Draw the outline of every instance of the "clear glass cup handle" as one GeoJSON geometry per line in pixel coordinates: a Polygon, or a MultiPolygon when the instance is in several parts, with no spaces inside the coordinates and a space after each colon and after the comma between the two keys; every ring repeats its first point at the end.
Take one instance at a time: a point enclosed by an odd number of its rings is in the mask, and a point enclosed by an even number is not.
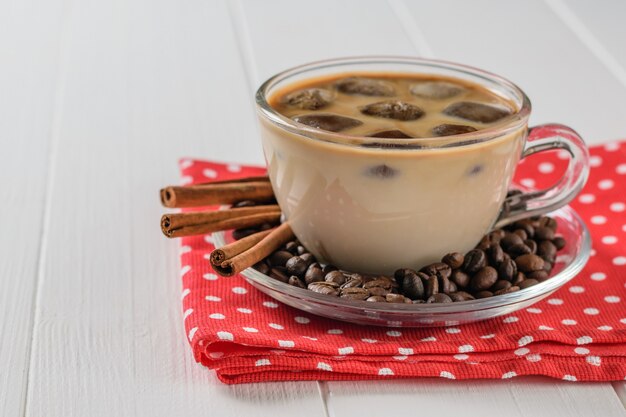
{"type": "Polygon", "coordinates": [[[585,184],[589,173],[589,154],[588,149],[583,140],[574,130],[566,126],[557,124],[547,124],[529,128],[528,136],[522,156],[524,158],[535,153],[547,150],[562,149],[570,154],[569,164],[566,171],[556,184],[544,190],[531,191],[507,197],[503,204],[502,212],[493,227],[497,228],[524,218],[541,215],[554,210],[566,204],[576,196],[585,184]]]}

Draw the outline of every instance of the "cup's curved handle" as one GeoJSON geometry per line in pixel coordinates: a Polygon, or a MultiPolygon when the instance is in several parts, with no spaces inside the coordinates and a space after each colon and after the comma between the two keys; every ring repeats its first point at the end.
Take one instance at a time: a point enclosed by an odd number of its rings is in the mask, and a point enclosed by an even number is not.
{"type": "Polygon", "coordinates": [[[547,124],[529,128],[528,136],[524,150],[522,154],[522,158],[526,157],[535,153],[547,150],[560,149],[566,150],[570,155],[569,164],[566,171],[556,184],[547,189],[528,192],[522,192],[510,195],[505,199],[500,215],[494,227],[498,228],[521,219],[544,214],[554,210],[566,204],[574,198],[583,187],[588,177],[589,171],[589,152],[582,138],[572,129],[566,126],[558,124],[547,124]]]}

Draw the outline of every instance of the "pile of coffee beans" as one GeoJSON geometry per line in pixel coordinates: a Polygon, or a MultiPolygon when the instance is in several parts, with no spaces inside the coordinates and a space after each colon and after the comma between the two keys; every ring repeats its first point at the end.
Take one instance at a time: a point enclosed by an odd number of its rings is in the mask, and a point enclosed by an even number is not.
{"type": "Polygon", "coordinates": [[[484,236],[476,247],[465,254],[454,252],[444,255],[440,261],[425,266],[418,271],[406,268],[397,269],[393,276],[361,274],[341,270],[332,265],[322,265],[296,240],[289,242],[282,248],[254,266],[256,270],[282,282],[319,293],[342,298],[375,302],[400,303],[447,303],[485,298],[513,292],[530,287],[548,279],[556,259],[557,252],[567,244],[562,237],[556,235],[557,223],[552,217],[543,216],[521,220],[501,229],[497,229],[484,236]]]}

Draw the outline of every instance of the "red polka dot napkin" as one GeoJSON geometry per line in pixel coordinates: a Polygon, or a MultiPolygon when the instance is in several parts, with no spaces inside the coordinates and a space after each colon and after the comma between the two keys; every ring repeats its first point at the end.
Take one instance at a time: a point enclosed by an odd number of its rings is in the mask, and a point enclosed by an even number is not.
{"type": "MultiPolygon", "coordinates": [[[[598,146],[591,150],[592,171],[586,187],[572,204],[591,229],[594,251],[588,264],[579,275],[550,297],[524,310],[486,321],[454,327],[405,329],[359,326],[314,316],[281,304],[256,290],[241,277],[223,278],[214,273],[207,258],[213,247],[210,236],[182,238],[181,261],[183,316],[187,335],[197,361],[215,370],[220,380],[228,384],[288,380],[341,380],[419,377],[439,377],[453,379],[488,378],[510,378],[522,375],[543,375],[570,381],[598,381],[623,380],[626,376],[626,172],[626,142],[598,146]]],[[[527,159],[518,169],[517,179],[521,184],[542,188],[554,183],[566,166],[565,156],[544,153],[527,159]]],[[[186,159],[180,162],[184,184],[260,174],[264,169],[186,159]]]]}

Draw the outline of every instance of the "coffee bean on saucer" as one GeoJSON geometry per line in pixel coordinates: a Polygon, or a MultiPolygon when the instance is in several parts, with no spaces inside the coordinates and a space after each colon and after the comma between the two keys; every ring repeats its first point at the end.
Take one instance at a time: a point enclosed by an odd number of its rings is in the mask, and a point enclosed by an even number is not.
{"type": "Polygon", "coordinates": [[[556,231],[558,225],[556,220],[555,219],[548,216],[545,216],[539,219],[539,227],[544,227],[554,230],[552,231],[556,231]]]}
{"type": "Polygon", "coordinates": [[[528,272],[542,270],[545,262],[542,258],[534,254],[525,254],[515,258],[515,261],[519,270],[523,272],[528,272]]]}
{"type": "Polygon", "coordinates": [[[526,279],[526,277],[524,273],[518,271],[516,275],[511,282],[512,282],[513,286],[519,285],[522,282],[526,279]]]}
{"type": "Polygon", "coordinates": [[[528,238],[527,232],[523,229],[517,229],[512,232],[517,235],[523,240],[527,240],[528,238]]]}
{"type": "Polygon", "coordinates": [[[254,269],[266,275],[269,273],[270,269],[270,268],[265,262],[261,261],[254,265],[253,266],[254,269]]]}
{"type": "Polygon", "coordinates": [[[384,296],[374,295],[366,299],[366,301],[373,302],[386,302],[386,298],[384,296]]]}
{"type": "Polygon", "coordinates": [[[274,252],[269,258],[269,262],[271,266],[285,266],[286,262],[294,255],[290,253],[290,252],[282,250],[280,251],[274,252]]]}
{"type": "Polygon", "coordinates": [[[285,250],[295,255],[297,254],[297,250],[298,244],[296,241],[289,241],[285,246],[285,250]]]}
{"type": "Polygon", "coordinates": [[[368,289],[371,295],[376,296],[385,296],[391,291],[382,287],[378,287],[374,286],[375,287],[369,287],[368,289]]]}
{"type": "Polygon", "coordinates": [[[506,289],[512,286],[513,285],[509,282],[511,281],[503,280],[498,280],[490,289],[490,290],[495,292],[504,289],[506,289]]]}
{"type": "Polygon", "coordinates": [[[284,283],[288,283],[289,279],[289,276],[287,275],[283,271],[276,267],[272,268],[269,273],[269,276],[280,281],[284,283]]]}
{"type": "Polygon", "coordinates": [[[300,258],[302,259],[306,262],[307,266],[308,267],[311,263],[315,262],[315,257],[310,253],[304,253],[298,256],[302,257],[300,258]]]}
{"type": "Polygon", "coordinates": [[[487,290],[483,290],[473,294],[476,299],[479,299],[491,297],[494,295],[493,292],[487,290]]]}
{"type": "Polygon", "coordinates": [[[494,268],[490,266],[486,266],[478,271],[471,279],[470,286],[473,290],[478,291],[486,290],[496,283],[498,277],[498,273],[494,268]]]}
{"type": "Polygon", "coordinates": [[[517,234],[511,233],[507,233],[504,237],[500,242],[500,243],[502,247],[505,251],[509,252],[509,248],[516,245],[523,245],[523,239],[519,236],[517,234]]]}
{"type": "Polygon", "coordinates": [[[336,296],[339,294],[335,286],[329,285],[333,283],[325,282],[315,282],[308,285],[307,288],[312,291],[323,294],[329,295],[336,296]]]}
{"type": "Polygon", "coordinates": [[[386,295],[386,301],[389,303],[406,303],[407,298],[405,296],[398,294],[390,293],[386,295]]]}
{"type": "Polygon", "coordinates": [[[566,242],[564,238],[560,236],[556,236],[552,241],[552,242],[558,250],[559,250],[563,249],[566,245],[566,242]]]}
{"type": "Polygon", "coordinates": [[[340,271],[336,270],[332,271],[325,275],[324,280],[327,282],[333,282],[337,284],[338,286],[344,284],[346,280],[346,276],[340,271]]]}
{"type": "Polygon", "coordinates": [[[452,282],[445,276],[443,276],[438,278],[439,293],[443,293],[448,294],[455,291],[456,289],[456,285],[452,282]],[[453,290],[453,286],[454,284],[454,288],[453,290]]]}
{"type": "Polygon", "coordinates": [[[537,249],[537,244],[535,240],[527,239],[524,242],[525,246],[527,246],[530,250],[531,252],[529,253],[536,253],[537,249]]]}
{"type": "Polygon", "coordinates": [[[547,227],[539,227],[535,229],[535,239],[540,240],[550,240],[554,239],[555,235],[555,233],[554,229],[547,227]]]}
{"type": "Polygon", "coordinates": [[[504,280],[511,281],[517,274],[517,265],[514,260],[509,257],[508,259],[502,262],[498,268],[498,274],[499,278],[504,280]]]}
{"type": "Polygon", "coordinates": [[[535,279],[529,278],[519,284],[519,288],[522,289],[524,289],[535,285],[539,283],[539,281],[535,279]]]}
{"type": "Polygon", "coordinates": [[[510,256],[514,258],[518,257],[519,256],[532,253],[531,249],[523,243],[519,244],[516,244],[509,247],[507,251],[510,256]]]}
{"type": "Polygon", "coordinates": [[[312,263],[307,269],[304,276],[304,280],[307,285],[313,282],[319,282],[324,280],[324,275],[321,266],[317,263],[312,263]]]}
{"type": "Polygon", "coordinates": [[[340,297],[345,298],[363,300],[367,299],[370,295],[369,291],[365,289],[356,287],[346,288],[340,290],[340,297]]]}
{"type": "Polygon", "coordinates": [[[421,278],[413,270],[409,270],[404,276],[402,283],[402,289],[405,295],[412,299],[423,298],[424,294],[424,286],[421,278]]]}
{"type": "Polygon", "coordinates": [[[506,294],[514,292],[519,291],[520,288],[516,286],[510,286],[512,287],[505,288],[494,292],[494,296],[506,294]]]}
{"type": "Polygon", "coordinates": [[[513,223],[512,227],[516,230],[523,230],[526,234],[526,239],[531,239],[534,237],[535,231],[534,227],[532,225],[531,221],[527,220],[529,219],[524,219],[513,223]]]}
{"type": "Polygon", "coordinates": [[[537,246],[536,254],[540,256],[545,260],[546,258],[551,259],[555,259],[557,252],[557,248],[552,241],[548,240],[541,240],[537,246]]]}
{"type": "Polygon", "coordinates": [[[454,281],[450,280],[449,281],[448,283],[449,291],[447,294],[458,291],[458,287],[454,281]]]}
{"type": "Polygon", "coordinates": [[[486,266],[487,262],[486,261],[486,255],[482,250],[478,249],[474,249],[470,251],[465,255],[463,267],[464,270],[469,273],[474,273],[486,266]]]}
{"type": "Polygon", "coordinates": [[[451,280],[459,287],[464,288],[468,286],[470,281],[470,276],[466,273],[461,270],[454,270],[451,275],[451,280]]]}
{"type": "Polygon", "coordinates": [[[449,294],[449,297],[455,302],[461,301],[474,300],[475,298],[474,296],[464,291],[458,291],[453,293],[449,294]]]}
{"type": "Polygon", "coordinates": [[[430,276],[426,282],[425,291],[425,297],[428,298],[439,292],[438,280],[436,276],[430,276]]]}
{"type": "Polygon", "coordinates": [[[352,288],[361,287],[363,284],[363,278],[360,274],[354,273],[356,274],[351,274],[347,276],[346,275],[346,279],[345,283],[341,285],[341,288],[352,288]]]}
{"type": "Polygon", "coordinates": [[[289,279],[288,283],[293,286],[296,286],[300,288],[306,288],[306,286],[304,284],[297,276],[293,275],[289,278],[289,279]]]}
{"type": "Polygon", "coordinates": [[[287,260],[285,265],[289,274],[299,276],[303,275],[307,269],[308,265],[306,261],[299,256],[294,256],[287,260]]]}
{"type": "Polygon", "coordinates": [[[446,264],[452,268],[452,269],[456,269],[460,268],[463,264],[464,260],[464,255],[458,252],[452,252],[447,254],[442,258],[442,262],[446,264]]]}
{"type": "Polygon", "coordinates": [[[423,267],[420,271],[430,276],[434,275],[438,277],[438,278],[445,277],[447,278],[450,277],[452,271],[450,266],[448,264],[441,262],[436,262],[423,267]]]}
{"type": "Polygon", "coordinates": [[[487,249],[487,253],[489,260],[492,265],[500,265],[504,260],[504,252],[502,248],[499,244],[493,244],[487,249]]]}
{"type": "Polygon", "coordinates": [[[454,301],[447,295],[442,293],[438,293],[426,299],[426,303],[451,303],[454,301]]]}
{"type": "Polygon", "coordinates": [[[378,287],[383,288],[390,291],[393,286],[393,284],[390,279],[382,276],[371,281],[367,282],[363,285],[363,288],[367,288],[367,289],[375,287],[378,287]]]}
{"type": "Polygon", "coordinates": [[[548,272],[544,270],[539,270],[541,271],[534,271],[527,273],[527,278],[530,279],[535,279],[540,282],[542,282],[546,280],[549,276],[548,272]]]}

